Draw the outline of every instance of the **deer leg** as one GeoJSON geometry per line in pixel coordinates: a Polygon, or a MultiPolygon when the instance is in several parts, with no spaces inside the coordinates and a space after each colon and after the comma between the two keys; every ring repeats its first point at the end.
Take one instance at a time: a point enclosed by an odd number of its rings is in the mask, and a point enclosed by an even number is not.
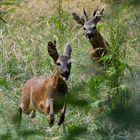
{"type": "Polygon", "coordinates": [[[66,109],[67,104],[65,103],[60,115],[60,119],[58,125],[60,125],[64,122],[66,109]]]}
{"type": "Polygon", "coordinates": [[[17,125],[18,129],[19,130],[21,124],[22,112],[22,108],[20,106],[19,110],[18,119],[18,127],[17,125]]]}
{"type": "Polygon", "coordinates": [[[105,48],[104,48],[98,47],[100,48],[96,48],[95,51],[98,55],[99,54],[100,57],[105,55],[106,51],[105,48]]]}
{"type": "Polygon", "coordinates": [[[49,101],[50,112],[49,110],[49,126],[52,127],[54,122],[54,101],[55,100],[51,99],[49,101]]]}
{"type": "Polygon", "coordinates": [[[94,48],[92,47],[93,48],[89,48],[88,52],[91,59],[95,57],[96,56],[96,52],[94,48]]]}
{"type": "Polygon", "coordinates": [[[64,124],[63,123],[65,118],[66,106],[67,106],[66,97],[65,98],[65,102],[62,110],[60,115],[60,119],[58,125],[64,124]]]}
{"type": "Polygon", "coordinates": [[[32,110],[30,114],[30,118],[32,119],[35,118],[36,114],[35,110],[32,110]]]}

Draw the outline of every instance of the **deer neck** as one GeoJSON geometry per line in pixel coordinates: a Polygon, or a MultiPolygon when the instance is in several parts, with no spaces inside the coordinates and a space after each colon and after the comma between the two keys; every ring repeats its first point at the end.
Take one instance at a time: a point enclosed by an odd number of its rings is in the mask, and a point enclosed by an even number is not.
{"type": "Polygon", "coordinates": [[[53,75],[52,74],[53,84],[54,89],[58,91],[65,92],[67,91],[67,85],[65,81],[63,79],[58,72],[54,72],[56,73],[53,75]]]}
{"type": "Polygon", "coordinates": [[[94,49],[99,48],[105,48],[106,47],[104,43],[103,39],[101,35],[97,30],[95,36],[95,37],[91,39],[89,39],[89,40],[92,45],[92,46],[94,49]]]}

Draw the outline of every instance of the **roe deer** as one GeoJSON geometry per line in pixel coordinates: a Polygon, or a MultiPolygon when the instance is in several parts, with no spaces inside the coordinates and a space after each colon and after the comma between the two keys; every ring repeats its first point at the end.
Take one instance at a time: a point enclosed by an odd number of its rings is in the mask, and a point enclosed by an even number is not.
{"type": "Polygon", "coordinates": [[[104,10],[103,8],[100,12],[97,7],[96,10],[95,9],[93,15],[91,19],[89,19],[85,10],[84,8],[83,10],[85,18],[84,20],[84,18],[79,16],[78,14],[74,13],[72,14],[74,19],[75,19],[77,23],[83,26],[85,33],[86,36],[89,40],[92,45],[92,48],[89,49],[89,54],[91,58],[98,57],[96,58],[100,58],[100,57],[105,55],[106,51],[106,46],[108,43],[104,41],[100,33],[97,31],[96,26],[97,24],[100,20],[102,16],[104,10]]]}
{"type": "Polygon", "coordinates": [[[20,117],[19,126],[21,122],[22,112],[26,114],[30,115],[31,118],[34,118],[36,114],[34,112],[38,111],[45,114],[45,115],[49,115],[49,127],[53,126],[54,120],[54,114],[61,110],[60,119],[58,125],[60,125],[64,122],[66,107],[66,94],[68,89],[67,85],[66,80],[68,80],[70,74],[71,66],[70,58],[72,50],[70,44],[65,45],[63,54],[59,55],[56,48],[56,43],[49,42],[48,45],[48,52],[50,56],[54,61],[54,62],[57,66],[57,69],[52,76],[45,78],[38,78],[40,77],[29,79],[29,80],[25,82],[23,89],[22,94],[20,101],[20,117]]]}

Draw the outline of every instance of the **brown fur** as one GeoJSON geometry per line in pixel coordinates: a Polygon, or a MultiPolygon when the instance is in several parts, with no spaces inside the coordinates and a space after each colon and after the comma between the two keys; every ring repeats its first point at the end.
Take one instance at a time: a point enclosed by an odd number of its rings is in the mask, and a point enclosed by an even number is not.
{"type": "Polygon", "coordinates": [[[50,77],[46,78],[33,78],[27,81],[24,85],[22,95],[20,101],[20,107],[21,107],[23,112],[27,114],[29,114],[33,111],[38,111],[45,114],[49,114],[49,109],[48,100],[50,99],[54,99],[54,112],[56,113],[62,109],[63,108],[64,100],[65,95],[68,89],[66,82],[60,77],[58,73],[56,73],[50,77]],[[61,99],[60,103],[59,101],[61,99]],[[57,103],[59,102],[59,105],[57,103]]]}
{"type": "Polygon", "coordinates": [[[106,44],[102,37],[100,33],[97,31],[96,27],[97,23],[101,20],[103,13],[104,9],[100,10],[98,10],[98,6],[94,11],[91,19],[89,19],[85,10],[85,8],[83,11],[85,18],[82,17],[75,13],[72,14],[74,19],[76,20],[76,22],[84,27],[84,31],[86,36],[89,40],[92,45],[92,48],[89,49],[89,54],[91,58],[95,58],[93,57],[100,58],[102,56],[104,56],[106,52],[106,48],[107,42],[106,44]]]}
{"type": "Polygon", "coordinates": [[[47,78],[42,78],[36,77],[38,78],[33,78],[27,81],[26,82],[23,87],[22,95],[20,101],[20,110],[19,108],[20,114],[19,126],[18,124],[19,127],[21,122],[22,112],[23,112],[27,114],[32,118],[36,117],[35,116],[35,112],[38,111],[45,114],[45,115],[49,115],[49,122],[50,128],[53,124],[54,120],[54,114],[61,110],[60,119],[58,123],[58,125],[60,125],[64,122],[66,109],[67,104],[66,101],[66,95],[68,88],[66,82],[67,81],[70,74],[71,65],[70,60],[71,53],[72,51],[71,46],[70,44],[66,44],[64,48],[64,53],[60,55],[58,53],[56,47],[56,42],[52,43],[52,41],[48,42],[48,52],[50,56],[53,60],[55,64],[57,67],[57,71],[51,76],[47,78]]]}
{"type": "Polygon", "coordinates": [[[104,56],[106,52],[106,46],[104,41],[100,33],[99,33],[97,30],[96,35],[93,40],[90,40],[91,45],[92,43],[92,48],[89,49],[89,56],[92,58],[96,57],[99,58],[102,56],[104,56]]]}

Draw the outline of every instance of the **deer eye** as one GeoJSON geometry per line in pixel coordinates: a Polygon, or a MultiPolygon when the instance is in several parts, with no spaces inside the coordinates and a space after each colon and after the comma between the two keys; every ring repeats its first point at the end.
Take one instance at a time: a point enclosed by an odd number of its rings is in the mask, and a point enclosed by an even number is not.
{"type": "Polygon", "coordinates": [[[84,29],[85,30],[86,30],[85,26],[84,29]]]}
{"type": "Polygon", "coordinates": [[[60,66],[62,64],[59,62],[55,64],[58,66],[60,66]]]}

